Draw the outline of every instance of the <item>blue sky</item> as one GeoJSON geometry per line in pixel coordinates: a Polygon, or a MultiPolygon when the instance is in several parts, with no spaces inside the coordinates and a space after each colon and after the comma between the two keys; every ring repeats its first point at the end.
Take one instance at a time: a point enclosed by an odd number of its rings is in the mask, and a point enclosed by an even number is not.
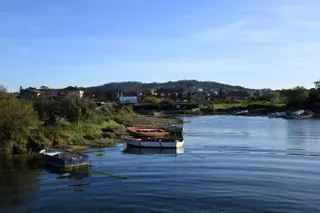
{"type": "Polygon", "coordinates": [[[53,1],[33,0],[0,0],[0,83],[6,86],[11,91],[17,91],[20,85],[24,87],[44,85],[55,88],[70,86],[92,86],[114,81],[126,81],[131,80],[147,82],[187,79],[193,79],[215,81],[254,88],[288,88],[298,85],[312,88],[314,80],[320,79],[320,0],[314,0],[197,0],[57,0],[53,1]]]}

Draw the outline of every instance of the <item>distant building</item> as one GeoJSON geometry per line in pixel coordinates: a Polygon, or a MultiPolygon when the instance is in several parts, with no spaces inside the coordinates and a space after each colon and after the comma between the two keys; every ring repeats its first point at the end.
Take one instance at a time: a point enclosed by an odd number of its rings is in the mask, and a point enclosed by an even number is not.
{"type": "Polygon", "coordinates": [[[21,98],[28,100],[33,100],[37,99],[40,95],[40,91],[36,90],[37,89],[33,89],[31,90],[27,90],[23,91],[20,95],[21,98]]]}
{"type": "Polygon", "coordinates": [[[250,99],[250,94],[248,92],[244,91],[231,91],[227,92],[227,94],[226,99],[230,101],[245,101],[250,99]]]}
{"type": "Polygon", "coordinates": [[[183,89],[158,89],[156,92],[157,97],[162,98],[170,98],[177,99],[183,97],[183,89]]]}
{"type": "Polygon", "coordinates": [[[77,98],[82,98],[84,93],[84,91],[76,87],[70,87],[72,86],[62,89],[58,90],[57,93],[57,97],[62,97],[62,98],[64,97],[68,99],[77,98]]]}
{"type": "Polygon", "coordinates": [[[259,89],[260,95],[261,96],[268,96],[272,94],[274,92],[270,89],[261,89],[260,91],[259,89]]]}
{"type": "Polygon", "coordinates": [[[65,98],[69,99],[76,98],[82,98],[84,94],[84,91],[76,87],[69,87],[62,89],[53,89],[45,88],[41,87],[43,88],[39,90],[38,89],[39,95],[37,95],[48,99],[58,99],[65,98]]]}
{"type": "Polygon", "coordinates": [[[138,96],[137,92],[121,92],[120,94],[119,101],[120,103],[133,104],[137,104],[138,102],[138,96]]]}
{"type": "Polygon", "coordinates": [[[50,98],[48,99],[53,98],[58,96],[58,90],[56,89],[50,89],[48,88],[46,89],[43,88],[38,91],[40,91],[40,95],[41,97],[50,98]]]}

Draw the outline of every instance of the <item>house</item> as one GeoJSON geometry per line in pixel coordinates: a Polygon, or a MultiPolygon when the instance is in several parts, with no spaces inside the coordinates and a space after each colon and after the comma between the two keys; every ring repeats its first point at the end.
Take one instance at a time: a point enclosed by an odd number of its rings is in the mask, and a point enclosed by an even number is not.
{"type": "Polygon", "coordinates": [[[250,99],[250,94],[248,92],[244,91],[228,91],[227,94],[226,99],[229,101],[245,101],[250,99]]]}
{"type": "Polygon", "coordinates": [[[32,90],[26,90],[24,91],[20,94],[21,98],[28,100],[32,100],[37,99],[40,95],[41,94],[40,91],[39,91],[35,89],[30,89],[32,90]]]}
{"type": "Polygon", "coordinates": [[[176,89],[172,88],[174,89],[159,89],[156,91],[157,97],[162,98],[168,98],[177,99],[183,97],[183,89],[176,89]]]}
{"type": "Polygon", "coordinates": [[[40,92],[40,97],[51,98],[57,97],[58,95],[58,90],[56,89],[43,88],[39,90],[40,92]]]}
{"type": "Polygon", "coordinates": [[[134,104],[138,103],[138,96],[137,92],[122,92],[120,93],[119,102],[121,103],[130,104],[134,104]]]}
{"type": "Polygon", "coordinates": [[[75,98],[82,98],[84,93],[85,92],[77,87],[73,87],[69,86],[69,87],[62,89],[58,90],[56,96],[57,97],[70,99],[75,98]]]}
{"type": "Polygon", "coordinates": [[[118,90],[110,90],[104,91],[106,90],[98,90],[100,89],[93,91],[89,92],[85,92],[85,97],[87,97],[93,100],[100,102],[116,102],[118,101],[120,96],[118,90]]]}

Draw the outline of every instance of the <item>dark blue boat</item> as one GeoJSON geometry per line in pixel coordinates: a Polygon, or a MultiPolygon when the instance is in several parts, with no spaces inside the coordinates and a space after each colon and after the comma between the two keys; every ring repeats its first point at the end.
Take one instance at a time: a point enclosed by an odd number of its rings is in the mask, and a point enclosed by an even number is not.
{"type": "Polygon", "coordinates": [[[89,156],[80,153],[76,153],[69,150],[51,149],[53,150],[43,150],[39,152],[45,156],[45,160],[47,164],[59,167],[67,168],[70,167],[76,167],[88,165],[90,164],[89,156]]]}

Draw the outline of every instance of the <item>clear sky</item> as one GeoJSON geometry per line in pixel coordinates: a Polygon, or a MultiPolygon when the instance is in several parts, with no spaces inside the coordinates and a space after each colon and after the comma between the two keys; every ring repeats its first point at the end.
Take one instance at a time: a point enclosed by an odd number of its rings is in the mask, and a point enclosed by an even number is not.
{"type": "Polygon", "coordinates": [[[147,82],[190,79],[215,81],[255,88],[288,88],[297,85],[312,87],[313,82],[320,78],[320,0],[141,0],[0,0],[0,84],[4,84],[11,91],[16,91],[19,87],[38,86],[44,85],[55,88],[69,86],[92,86],[114,81],[126,81],[131,80],[147,82]]]}

